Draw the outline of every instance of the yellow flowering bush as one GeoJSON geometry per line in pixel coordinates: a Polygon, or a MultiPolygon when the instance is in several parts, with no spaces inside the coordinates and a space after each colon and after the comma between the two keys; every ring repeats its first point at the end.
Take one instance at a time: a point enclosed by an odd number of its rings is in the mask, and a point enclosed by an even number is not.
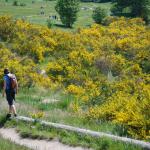
{"type": "Polygon", "coordinates": [[[3,72],[4,68],[9,68],[12,73],[16,73],[15,74],[17,77],[19,84],[19,86],[24,87],[24,86],[29,87],[33,86],[34,85],[38,85],[46,87],[49,87],[51,84],[51,80],[49,78],[45,78],[44,76],[38,74],[36,70],[36,66],[34,62],[30,59],[28,58],[24,58],[16,57],[11,51],[6,48],[2,47],[0,47],[0,62],[1,60],[0,66],[1,70],[0,77],[1,78],[0,83],[4,82],[3,81],[3,72]]]}
{"type": "Polygon", "coordinates": [[[83,95],[85,91],[82,87],[71,84],[71,86],[70,84],[67,88],[67,91],[72,94],[74,94],[78,96],[79,96],[83,95]]]}
{"type": "Polygon", "coordinates": [[[12,18],[8,16],[4,16],[0,17],[0,22],[2,22],[0,27],[0,31],[3,37],[11,43],[12,49],[14,51],[18,54],[23,55],[27,55],[33,58],[35,62],[39,61],[42,61],[47,53],[53,51],[57,44],[53,38],[51,37],[52,35],[52,33],[48,28],[30,24],[30,23],[19,20],[14,21],[13,18],[12,18]]]}
{"type": "MultiPolygon", "coordinates": [[[[144,86],[141,88],[139,93],[137,89],[134,91],[136,91],[134,95],[128,94],[121,91],[114,94],[110,97],[108,98],[107,102],[100,106],[96,106],[95,108],[90,108],[88,113],[88,117],[104,119],[110,120],[114,122],[114,123],[118,123],[123,125],[128,129],[128,133],[130,133],[133,137],[138,138],[145,139],[149,139],[150,133],[149,135],[150,117],[149,119],[150,111],[149,109],[150,105],[150,101],[149,103],[150,96],[150,92],[149,90],[150,86],[144,86]]],[[[139,88],[141,86],[140,84],[139,88]]]]}
{"type": "Polygon", "coordinates": [[[122,17],[116,17],[114,18],[110,17],[105,20],[105,26],[96,24],[88,28],[80,29],[73,32],[66,32],[59,30],[52,30],[39,25],[34,25],[21,20],[15,20],[8,16],[0,16],[0,36],[2,41],[0,44],[0,76],[2,79],[3,73],[3,68],[8,67],[15,73],[22,86],[27,86],[29,87],[35,85],[54,88],[63,88],[68,94],[72,94],[76,97],[77,101],[71,104],[75,111],[81,110],[89,119],[101,119],[107,121],[111,121],[115,123],[123,125],[127,129],[129,134],[136,138],[145,139],[149,139],[149,130],[150,122],[149,118],[150,112],[150,86],[150,28],[144,24],[143,20],[139,18],[129,19],[122,17]],[[43,75],[38,72],[41,68],[46,70],[46,73],[43,75]]]}
{"type": "Polygon", "coordinates": [[[11,38],[12,38],[12,36],[14,32],[15,23],[10,16],[0,16],[0,36],[3,40],[7,40],[11,38]]]}
{"type": "MultiPolygon", "coordinates": [[[[148,73],[150,69],[148,69],[150,58],[150,50],[149,52],[150,44],[150,29],[146,27],[141,19],[127,19],[123,18],[117,18],[111,21],[108,26],[94,25],[90,28],[86,29],[80,29],[76,34],[72,35],[72,41],[71,43],[68,34],[66,40],[61,40],[61,44],[64,46],[67,39],[68,45],[62,51],[60,48],[56,56],[62,57],[69,62],[61,65],[65,73],[63,82],[68,92],[78,96],[79,102],[78,107],[85,105],[89,108],[87,112],[84,113],[91,119],[101,119],[113,121],[114,123],[121,124],[127,128],[129,134],[136,138],[147,139],[149,136],[148,128],[149,124],[147,118],[150,112],[144,111],[149,105],[149,97],[148,93],[150,92],[147,87],[150,82],[148,73]],[[112,83],[108,78],[108,73],[111,72],[112,83]],[[82,93],[81,87],[85,90],[82,93]],[[142,100],[143,106],[140,104],[142,100]],[[72,44],[73,47],[68,47],[72,44]]],[[[55,62],[59,62],[59,58],[58,60],[55,62]]]]}
{"type": "Polygon", "coordinates": [[[40,119],[44,117],[45,113],[43,112],[36,112],[38,113],[34,113],[30,114],[33,119],[40,119]]]}

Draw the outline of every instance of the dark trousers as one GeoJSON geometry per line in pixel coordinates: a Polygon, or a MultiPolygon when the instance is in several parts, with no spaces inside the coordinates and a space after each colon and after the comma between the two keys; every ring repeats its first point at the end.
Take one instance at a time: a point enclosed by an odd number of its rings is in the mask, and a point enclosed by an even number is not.
{"type": "Polygon", "coordinates": [[[9,105],[10,106],[12,106],[14,104],[15,98],[15,90],[10,90],[12,89],[4,91],[6,92],[6,98],[9,105]]]}

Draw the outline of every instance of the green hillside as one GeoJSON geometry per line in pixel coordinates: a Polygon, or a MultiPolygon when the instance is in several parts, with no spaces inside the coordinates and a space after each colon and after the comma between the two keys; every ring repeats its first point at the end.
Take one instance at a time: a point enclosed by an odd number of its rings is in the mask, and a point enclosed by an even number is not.
{"type": "MultiPolygon", "coordinates": [[[[22,3],[26,5],[27,6],[13,6],[13,0],[8,0],[8,3],[5,2],[5,0],[0,0],[0,7],[1,7],[0,11],[0,15],[10,15],[16,18],[24,18],[28,21],[32,23],[44,25],[48,24],[47,23],[47,19],[49,19],[49,16],[56,15],[58,15],[55,10],[55,7],[56,1],[40,1],[36,0],[34,4],[33,2],[33,5],[31,0],[27,0],[21,1],[23,0],[18,0],[19,5],[20,4],[22,3]],[[41,10],[40,7],[43,6],[44,8],[45,15],[40,15],[41,10]]],[[[92,16],[92,9],[96,7],[97,6],[101,6],[109,11],[110,7],[111,7],[111,3],[81,3],[80,6],[80,11],[78,15],[78,19],[74,26],[75,28],[82,27],[86,27],[92,24],[93,23],[92,16]],[[83,10],[83,8],[86,8],[86,10],[83,10]]],[[[59,25],[55,27],[58,28],[62,26],[61,22],[59,20],[55,23],[59,25]]]]}
{"type": "MultiPolygon", "coordinates": [[[[52,139],[57,138],[60,142],[71,145],[92,148],[97,150],[101,149],[108,150],[132,150],[143,149],[139,146],[113,141],[109,139],[100,139],[84,136],[63,130],[48,128],[39,124],[39,119],[73,126],[107,133],[119,136],[127,137],[148,142],[150,141],[150,60],[150,26],[146,24],[142,18],[132,18],[108,16],[103,20],[103,24],[94,24],[92,17],[93,10],[96,6],[100,6],[108,10],[109,15],[112,3],[108,2],[103,3],[81,2],[77,21],[72,28],[66,28],[59,20],[55,21],[53,28],[47,28],[47,19],[53,15],[58,15],[55,10],[56,1],[42,1],[38,0],[34,1],[27,0],[14,2],[13,0],[0,0],[0,84],[3,85],[4,68],[9,68],[10,72],[15,74],[17,78],[19,86],[19,92],[16,96],[16,105],[18,114],[20,115],[34,118],[36,122],[29,124],[13,120],[5,122],[5,118],[8,108],[6,98],[0,98],[0,126],[9,127],[15,127],[22,137],[26,137],[44,139],[52,139]],[[41,16],[41,6],[45,14],[41,16]],[[19,6],[13,6],[15,2],[19,6]]],[[[9,144],[2,144],[0,140],[0,146],[9,146],[9,144]]],[[[131,5],[127,5],[123,10],[125,11],[131,5]]],[[[0,86],[0,90],[2,91],[2,86],[0,86]]]]}

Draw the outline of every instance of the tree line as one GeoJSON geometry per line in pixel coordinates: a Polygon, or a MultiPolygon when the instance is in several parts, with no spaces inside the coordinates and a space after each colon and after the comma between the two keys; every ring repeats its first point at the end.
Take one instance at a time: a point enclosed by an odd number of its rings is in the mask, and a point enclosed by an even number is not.
{"type": "MultiPolygon", "coordinates": [[[[80,1],[87,2],[112,2],[111,15],[114,16],[123,16],[132,18],[134,17],[138,17],[143,18],[143,20],[147,23],[149,23],[150,19],[150,0],[82,0],[80,1]]],[[[63,24],[67,27],[72,27],[72,26],[77,19],[77,13],[79,12],[79,8],[80,0],[57,0],[57,3],[55,8],[58,13],[63,24]]],[[[93,12],[93,19],[94,19],[96,23],[101,23],[104,17],[106,17],[108,13],[107,12],[107,11],[100,7],[97,7],[93,12]]]]}

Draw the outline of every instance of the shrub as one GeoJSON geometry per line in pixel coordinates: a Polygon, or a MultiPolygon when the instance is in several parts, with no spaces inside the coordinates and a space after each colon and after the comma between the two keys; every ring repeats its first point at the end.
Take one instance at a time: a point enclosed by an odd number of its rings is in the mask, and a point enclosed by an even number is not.
{"type": "Polygon", "coordinates": [[[23,7],[27,5],[24,3],[20,3],[20,6],[24,6],[23,7]]]}
{"type": "Polygon", "coordinates": [[[58,13],[60,16],[60,18],[63,24],[67,27],[72,27],[72,26],[77,19],[77,13],[79,10],[79,0],[58,0],[55,8],[58,13]]]}
{"type": "Polygon", "coordinates": [[[15,73],[20,84],[29,87],[36,84],[41,86],[65,89],[65,91],[75,96],[76,101],[71,105],[74,111],[81,110],[83,116],[87,115],[91,119],[109,121],[116,123],[123,126],[127,129],[129,134],[136,138],[145,139],[150,139],[149,130],[150,122],[149,118],[150,110],[150,105],[149,101],[150,97],[150,77],[149,73],[150,51],[150,28],[148,28],[140,18],[128,19],[121,17],[114,18],[110,17],[106,19],[106,24],[109,26],[104,26],[96,24],[89,28],[81,29],[77,32],[70,33],[57,30],[52,30],[42,26],[31,24],[21,20],[15,20],[6,16],[0,17],[0,36],[2,41],[8,41],[6,42],[1,42],[0,47],[0,83],[2,83],[3,69],[7,66],[11,71],[15,73]],[[44,60],[44,67],[47,73],[43,73],[38,69],[42,65],[38,63],[44,60]],[[6,47],[5,44],[9,44],[6,47]]]}
{"type": "Polygon", "coordinates": [[[119,6],[115,4],[113,4],[111,8],[111,12],[113,16],[117,16],[118,15],[119,16],[122,12],[122,8],[119,6]]]}
{"type": "Polygon", "coordinates": [[[113,1],[114,3],[114,5],[112,9],[111,10],[114,15],[134,17],[139,17],[143,18],[148,24],[150,18],[148,17],[150,17],[149,13],[150,15],[150,11],[149,9],[150,5],[150,1],[148,0],[127,0],[129,1],[125,0],[117,0],[113,1]]]}
{"type": "Polygon", "coordinates": [[[18,1],[16,0],[13,2],[13,6],[19,6],[18,1]]]}
{"type": "Polygon", "coordinates": [[[48,28],[52,28],[53,27],[55,23],[54,20],[50,19],[48,19],[47,22],[47,26],[48,28]]]}
{"type": "Polygon", "coordinates": [[[11,39],[13,35],[15,27],[15,23],[11,17],[9,16],[1,16],[0,19],[0,35],[1,39],[5,41],[11,39]]]}
{"type": "Polygon", "coordinates": [[[95,10],[93,11],[93,15],[92,16],[94,21],[99,24],[102,23],[103,19],[107,16],[107,11],[104,9],[100,7],[99,7],[95,8],[95,10]]]}

